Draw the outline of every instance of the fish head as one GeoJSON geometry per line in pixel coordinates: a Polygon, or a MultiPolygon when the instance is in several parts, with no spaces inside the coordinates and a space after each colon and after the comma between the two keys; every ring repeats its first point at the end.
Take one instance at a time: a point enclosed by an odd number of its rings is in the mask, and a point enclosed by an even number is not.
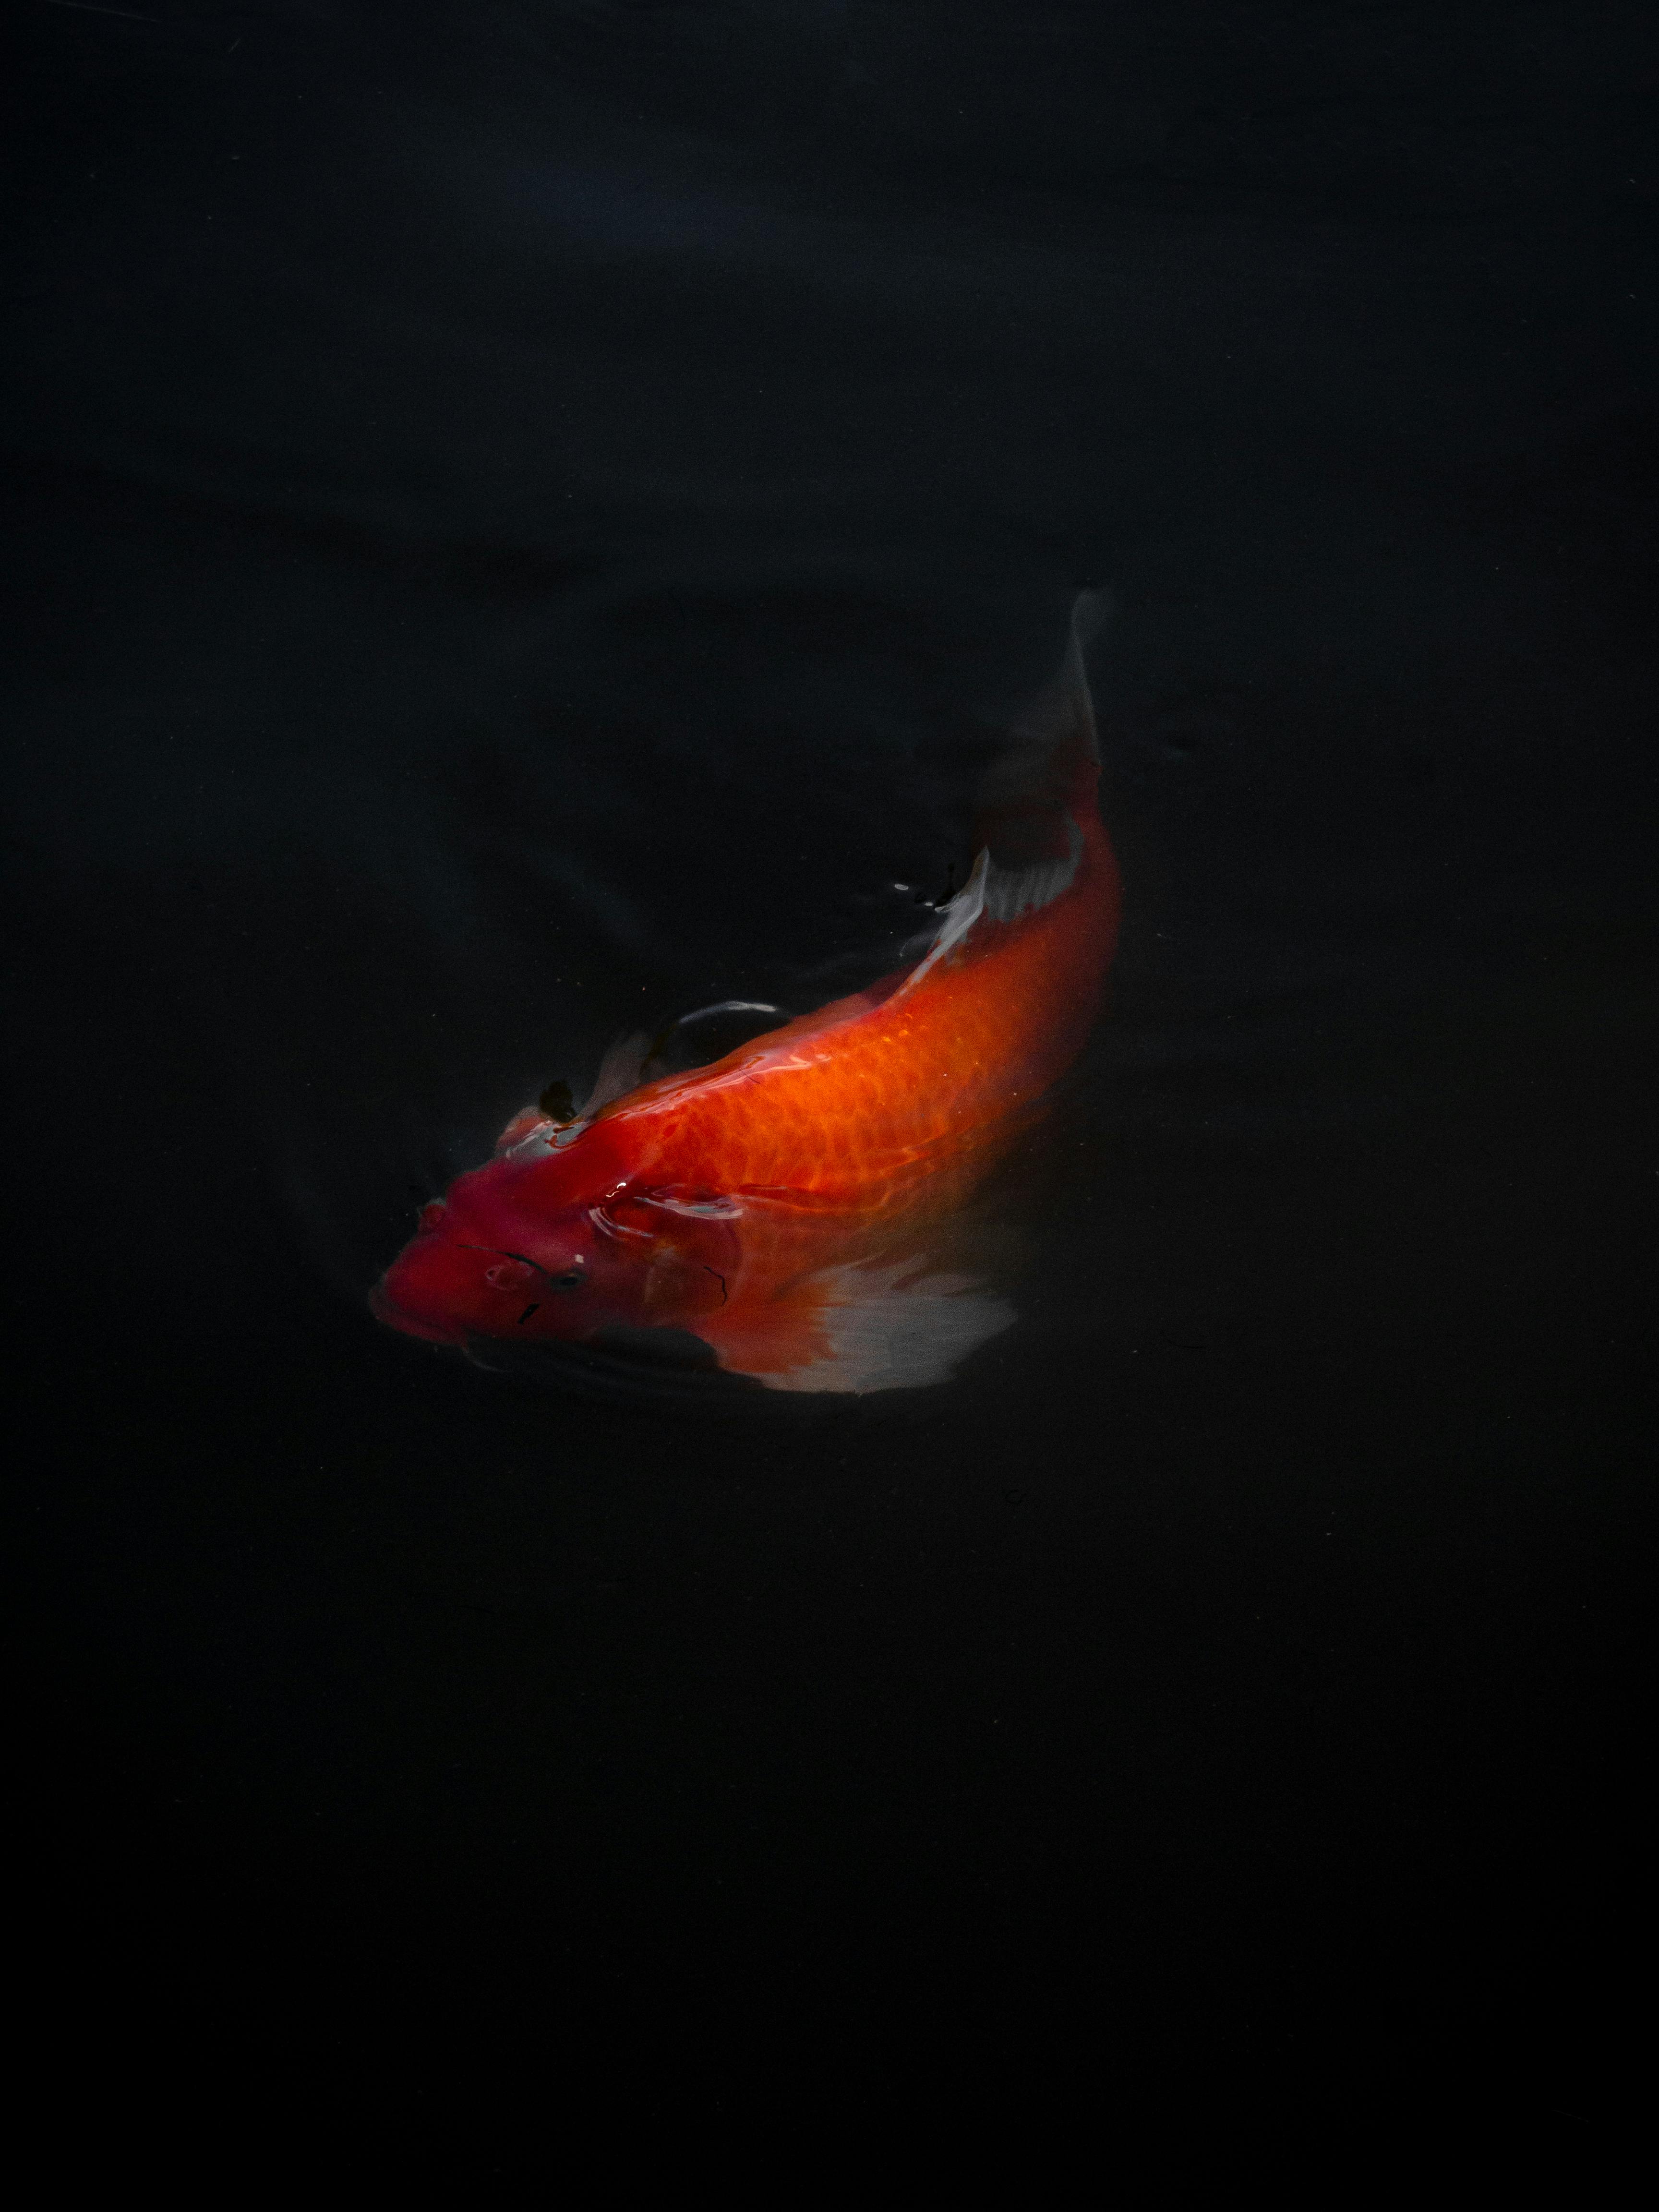
{"type": "Polygon", "coordinates": [[[386,1323],[426,1340],[463,1346],[471,1337],[583,1340],[611,1326],[684,1328],[724,1304],[735,1249],[731,1210],[707,1194],[668,1190],[578,1192],[550,1190],[504,1159],[460,1177],[445,1197],[422,1207],[417,1231],[370,1295],[371,1310],[386,1323]]]}

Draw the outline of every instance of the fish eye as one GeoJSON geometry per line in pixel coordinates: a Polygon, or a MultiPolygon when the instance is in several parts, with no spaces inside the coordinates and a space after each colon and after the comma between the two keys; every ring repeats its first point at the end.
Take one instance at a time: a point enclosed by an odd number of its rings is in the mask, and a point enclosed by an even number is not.
{"type": "Polygon", "coordinates": [[[581,1269],[570,1269],[550,1279],[553,1288],[568,1291],[580,1287],[583,1280],[581,1269]]]}

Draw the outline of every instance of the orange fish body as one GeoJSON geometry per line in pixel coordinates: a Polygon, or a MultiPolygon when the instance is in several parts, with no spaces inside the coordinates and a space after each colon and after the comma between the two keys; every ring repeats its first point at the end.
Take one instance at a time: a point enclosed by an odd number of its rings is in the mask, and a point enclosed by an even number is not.
{"type": "Polygon", "coordinates": [[[939,1262],[942,1229],[1009,1147],[1086,1039],[1116,939],[1118,870],[1097,808],[1098,754],[1082,657],[1083,633],[1101,606],[1091,594],[1079,602],[1066,665],[1022,726],[1023,743],[993,775],[982,815],[988,842],[917,964],[745,1044],[714,1064],[594,1100],[571,1121],[526,1109],[504,1131],[495,1158],[422,1212],[422,1226],[371,1296],[378,1316],[412,1334],[456,1344],[475,1337],[586,1340],[615,1325],[680,1328],[704,1340],[724,1367],[784,1389],[861,1391],[934,1382],[1012,1317],[1006,1304],[939,1262]]]}

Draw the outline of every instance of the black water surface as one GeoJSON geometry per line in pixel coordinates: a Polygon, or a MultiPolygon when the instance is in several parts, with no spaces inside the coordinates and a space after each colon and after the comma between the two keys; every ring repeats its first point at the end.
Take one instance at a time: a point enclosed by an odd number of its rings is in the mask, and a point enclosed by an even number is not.
{"type": "Polygon", "coordinates": [[[884,2095],[950,2060],[1103,2110],[1125,2083],[1272,2076],[1276,2098],[1531,2111],[1544,2132],[1616,2120],[1633,1858],[1631,1559],[1648,1488],[1641,1287],[1658,1182],[1645,1080],[1653,863],[1651,16],[1632,5],[896,6],[154,0],[128,12],[30,0],[6,138],[9,667],[17,1329],[35,1402],[16,1468],[39,1574],[27,1685],[57,1978],[125,2048],[177,2007],[204,2051],[219,2033],[346,2079],[404,2016],[438,2053],[473,2040],[529,2071],[617,2035],[642,2112],[707,2040],[905,2052],[884,2095]],[[602,1360],[563,1394],[448,1361],[375,1328],[360,1298],[428,1197],[550,1079],[585,1080],[612,1035],[732,996],[806,1007],[880,969],[963,860],[976,767],[1057,655],[1072,591],[1097,580],[1121,607],[1097,667],[1127,921],[1109,1013],[1049,1127],[1014,1330],[932,1395],[757,1413],[618,1389],[602,1360]]]}

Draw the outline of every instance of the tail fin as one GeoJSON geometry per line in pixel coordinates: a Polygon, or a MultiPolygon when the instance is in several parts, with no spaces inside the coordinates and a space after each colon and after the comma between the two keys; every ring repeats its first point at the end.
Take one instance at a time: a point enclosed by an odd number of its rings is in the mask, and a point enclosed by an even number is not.
{"type": "Polygon", "coordinates": [[[1096,790],[1101,763],[1084,653],[1113,611],[1109,594],[1099,590],[1082,592],[1074,603],[1067,647],[1057,675],[1012,726],[1018,742],[989,769],[981,787],[976,823],[979,852],[966,884],[943,908],[940,926],[926,956],[900,988],[912,990],[966,938],[981,915],[1006,923],[1046,907],[1068,890],[1076,877],[1086,842],[1082,823],[1097,816],[1096,790]]]}
{"type": "Polygon", "coordinates": [[[993,868],[1018,869],[1064,857],[1068,848],[1067,819],[1093,810],[1101,757],[1085,660],[1085,649],[1101,630],[1112,611],[1109,596],[1101,590],[1081,593],[1074,603],[1067,647],[1057,674],[1012,725],[1017,743],[988,771],[979,793],[979,842],[989,850],[993,868]]]}

